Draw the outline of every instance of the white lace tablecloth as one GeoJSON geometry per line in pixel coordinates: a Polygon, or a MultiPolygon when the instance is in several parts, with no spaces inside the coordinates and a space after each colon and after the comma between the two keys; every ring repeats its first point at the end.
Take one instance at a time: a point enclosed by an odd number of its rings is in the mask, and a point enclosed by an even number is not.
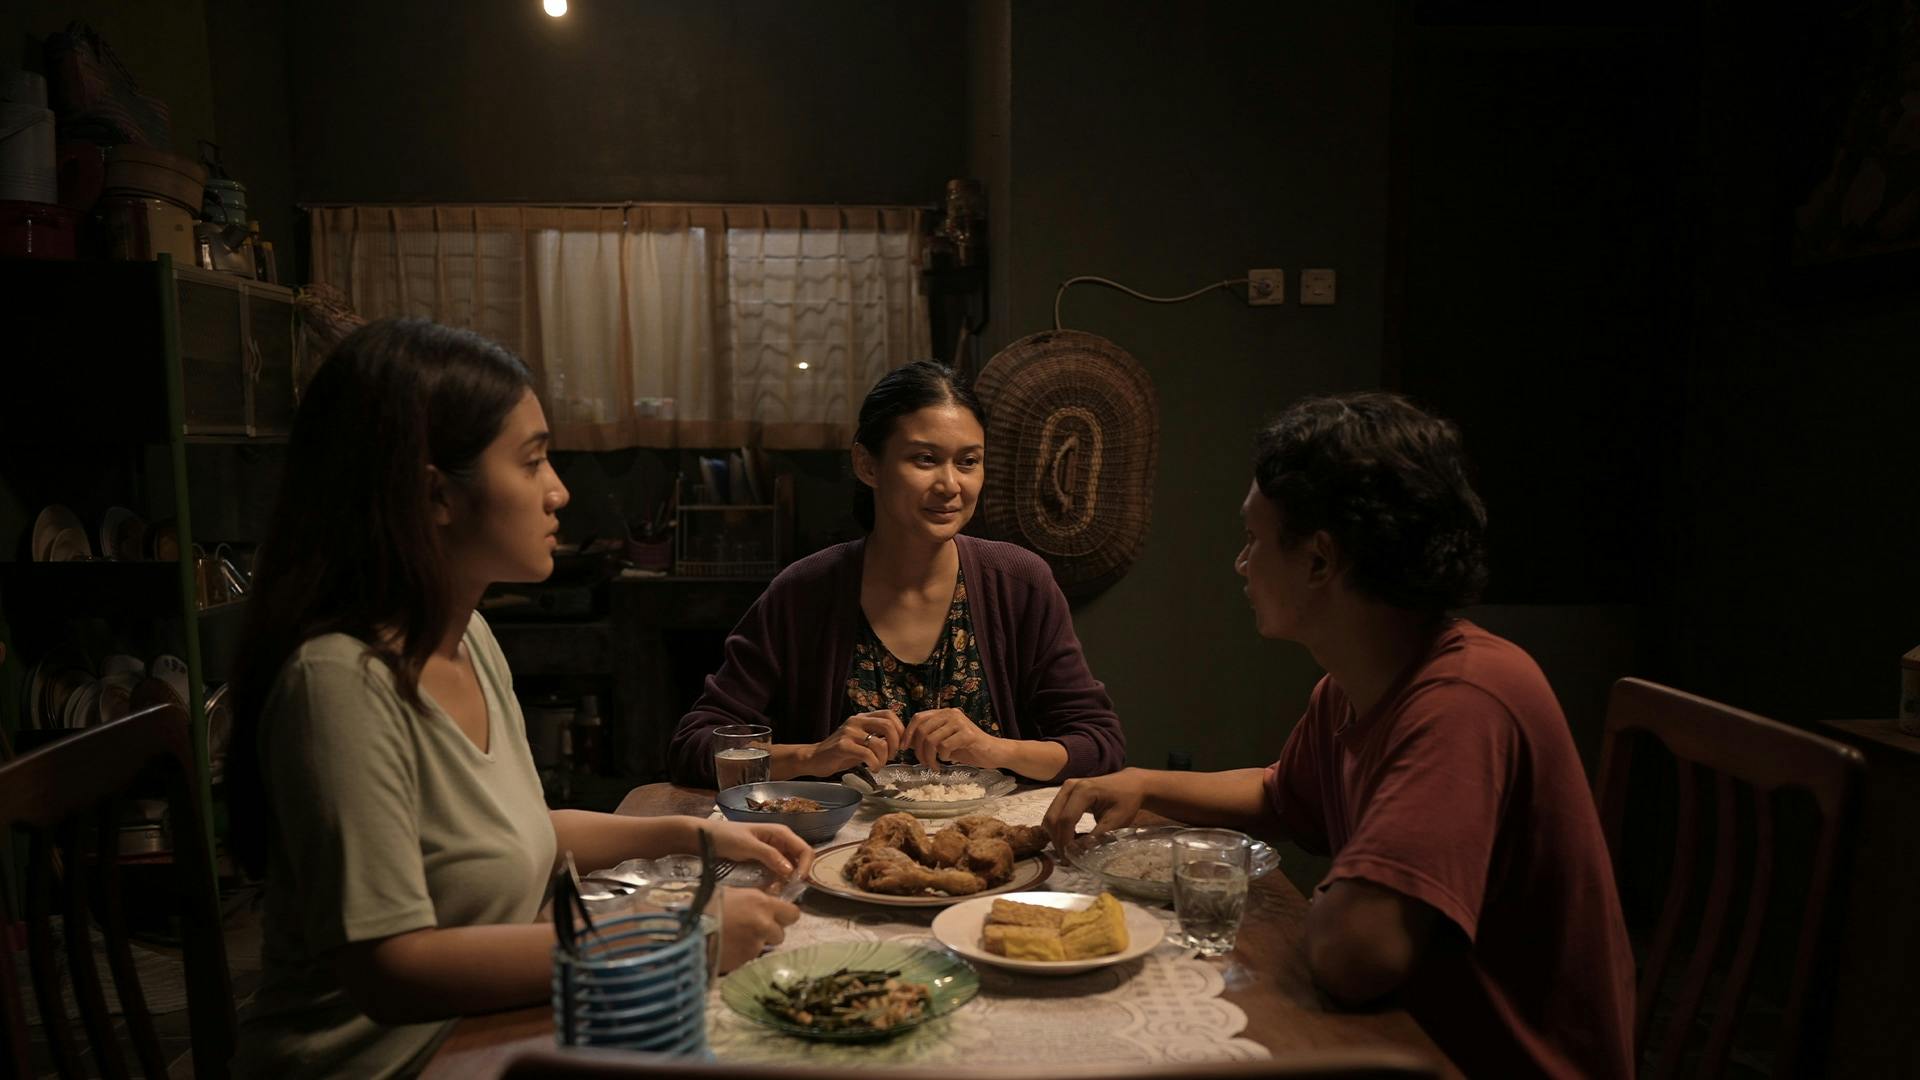
{"type": "MultiPolygon", "coordinates": [[[[1266,1048],[1239,1036],[1247,1025],[1244,1011],[1221,997],[1225,985],[1219,969],[1172,942],[1172,910],[1142,905],[1166,924],[1170,938],[1141,960],[1065,977],[1022,975],[979,963],[980,994],[955,1012],[887,1042],[855,1044],[807,1040],[774,1031],[738,1015],[721,1001],[717,985],[709,1000],[709,1042],[720,1060],[890,1065],[952,1065],[966,1068],[1129,1065],[1268,1058],[1266,1048]]],[[[940,909],[880,907],[811,890],[801,899],[802,919],[789,929],[781,950],[814,943],[859,940],[923,941],[937,948],[928,928],[940,909]]],[[[1020,792],[992,804],[988,812],[1008,823],[1038,825],[1057,788],[1020,792]]],[[[1098,882],[1060,863],[1043,889],[1097,893],[1098,882]]],[[[865,838],[876,814],[864,808],[842,829],[835,844],[865,838]]]]}

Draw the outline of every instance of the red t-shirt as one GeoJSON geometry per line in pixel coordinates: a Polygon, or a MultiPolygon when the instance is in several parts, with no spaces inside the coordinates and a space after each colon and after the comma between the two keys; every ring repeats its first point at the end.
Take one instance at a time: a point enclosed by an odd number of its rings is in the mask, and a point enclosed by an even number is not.
{"type": "Polygon", "coordinates": [[[1631,1078],[1634,965],[1597,810],[1561,710],[1538,666],[1517,646],[1459,619],[1440,630],[1431,649],[1366,717],[1356,717],[1341,686],[1324,677],[1266,780],[1267,797],[1290,839],[1335,857],[1321,890],[1342,879],[1364,879],[1430,905],[1461,931],[1438,933],[1400,999],[1439,1046],[1471,1077],[1631,1078]]]}

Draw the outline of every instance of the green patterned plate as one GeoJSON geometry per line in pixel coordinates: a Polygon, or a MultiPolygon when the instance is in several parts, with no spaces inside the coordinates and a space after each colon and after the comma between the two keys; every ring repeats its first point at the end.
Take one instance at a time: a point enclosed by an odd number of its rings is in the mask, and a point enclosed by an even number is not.
{"type": "Polygon", "coordinates": [[[947,951],[893,942],[842,942],[818,944],[763,956],[740,967],[722,981],[721,996],[730,1008],[753,1021],[797,1036],[835,1041],[868,1041],[891,1038],[935,1018],[953,1012],[978,994],[979,976],[968,963],[947,951]],[[898,970],[903,981],[926,984],[929,992],[929,1006],[920,1018],[880,1031],[822,1032],[776,1016],[759,999],[799,979],[828,975],[844,968],[898,970]]]}

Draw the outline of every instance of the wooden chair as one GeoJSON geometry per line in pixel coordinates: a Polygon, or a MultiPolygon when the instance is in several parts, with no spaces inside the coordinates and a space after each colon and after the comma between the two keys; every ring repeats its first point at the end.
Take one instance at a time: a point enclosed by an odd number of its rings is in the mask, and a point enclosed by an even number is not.
{"type": "MultiPolygon", "coordinates": [[[[62,1076],[126,1077],[127,1069],[97,971],[90,926],[98,925],[131,1043],[141,1070],[149,1077],[164,1077],[167,1071],[130,951],[119,869],[119,805],[138,780],[157,775],[164,782],[171,809],[173,851],[166,902],[180,914],[191,1037],[197,1077],[224,1077],[235,1039],[235,1016],[222,932],[215,871],[198,792],[199,779],[185,710],[165,704],[74,734],[0,766],[0,828],[22,828],[31,835],[23,898],[33,987],[52,1057],[62,1076]],[[60,990],[69,979],[92,1058],[85,1069],[60,990]],[[52,920],[60,914],[67,970],[64,980],[58,966],[52,920]]],[[[27,1032],[11,947],[0,943],[0,1065],[13,1076],[30,1076],[27,1032]]],[[[6,922],[19,916],[2,910],[6,922]]]]}
{"type": "Polygon", "coordinates": [[[1842,909],[1834,893],[1843,871],[1864,761],[1858,752],[1835,741],[1715,702],[1639,679],[1627,678],[1615,683],[1607,712],[1598,789],[1603,828],[1624,888],[1626,864],[1623,824],[1628,802],[1628,778],[1636,744],[1654,741],[1672,757],[1678,782],[1673,859],[1651,944],[1645,949],[1635,1020],[1635,1047],[1647,1080],[1675,1076],[1704,1019],[1701,1010],[1714,977],[1721,979],[1703,1046],[1688,1075],[1712,1077],[1724,1072],[1747,996],[1777,879],[1805,885],[1805,900],[1792,946],[1790,982],[1773,1049],[1775,1077],[1807,1073],[1818,1060],[1817,1040],[1805,1039],[1809,1012],[1821,1013],[1830,977],[1833,922],[1842,909]],[[1818,829],[1810,868],[1777,868],[1776,792],[1803,790],[1818,813],[1818,829]],[[1694,909],[1696,872],[1710,855],[1713,867],[1673,1012],[1653,1043],[1655,1006],[1675,956],[1683,915],[1694,909]],[[1700,851],[1702,791],[1710,782],[1714,825],[1711,851],[1700,851]],[[1737,867],[1745,855],[1752,867],[1743,916],[1734,920],[1737,867]],[[1741,830],[1738,804],[1743,791],[1750,803],[1752,831],[1741,830]],[[1646,1060],[1657,1044],[1657,1061],[1646,1060]]]}
{"type": "Polygon", "coordinates": [[[614,1080],[618,1078],[689,1078],[693,1080],[849,1080],[924,1080],[961,1074],[986,1080],[1220,1080],[1438,1080],[1441,1074],[1435,1065],[1409,1052],[1390,1049],[1324,1051],[1282,1059],[1147,1067],[1037,1068],[1012,1071],[966,1067],[963,1063],[939,1063],[921,1067],[859,1068],[691,1061],[648,1054],[595,1050],[543,1048],[523,1051],[506,1061],[500,1080],[614,1080]]]}

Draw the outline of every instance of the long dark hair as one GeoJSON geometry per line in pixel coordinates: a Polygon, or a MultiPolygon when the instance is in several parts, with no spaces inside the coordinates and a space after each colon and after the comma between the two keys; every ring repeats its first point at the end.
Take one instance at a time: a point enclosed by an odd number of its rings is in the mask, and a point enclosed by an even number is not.
{"type": "Polygon", "coordinates": [[[1363,392],[1297,401],[1257,435],[1253,455],[1255,482],[1280,511],[1282,538],[1293,543],[1325,528],[1351,557],[1350,581],[1356,590],[1395,607],[1432,613],[1475,602],[1487,580],[1484,539],[1488,516],[1471,485],[1459,431],[1451,422],[1429,415],[1398,394],[1363,392]]]}
{"type": "Polygon", "coordinates": [[[272,833],[271,806],[258,757],[264,706],[276,677],[290,655],[309,638],[340,631],[358,638],[389,668],[402,698],[420,708],[419,677],[424,664],[449,630],[452,585],[432,512],[428,466],[457,484],[473,483],[479,458],[531,386],[529,369],[509,351],[481,335],[413,318],[375,321],[338,343],[307,387],[293,427],[277,506],[257,559],[234,686],[234,733],[228,768],[233,842],[242,864],[263,874],[272,833]]]}
{"type": "MultiPolygon", "coordinates": [[[[912,362],[892,370],[879,379],[862,401],[854,440],[877,459],[882,453],[900,418],[927,407],[951,405],[969,409],[985,430],[986,419],[984,410],[971,388],[958,382],[952,369],[931,359],[912,362]]],[[[873,489],[856,478],[853,507],[854,519],[865,530],[871,532],[876,522],[873,489]]]]}

